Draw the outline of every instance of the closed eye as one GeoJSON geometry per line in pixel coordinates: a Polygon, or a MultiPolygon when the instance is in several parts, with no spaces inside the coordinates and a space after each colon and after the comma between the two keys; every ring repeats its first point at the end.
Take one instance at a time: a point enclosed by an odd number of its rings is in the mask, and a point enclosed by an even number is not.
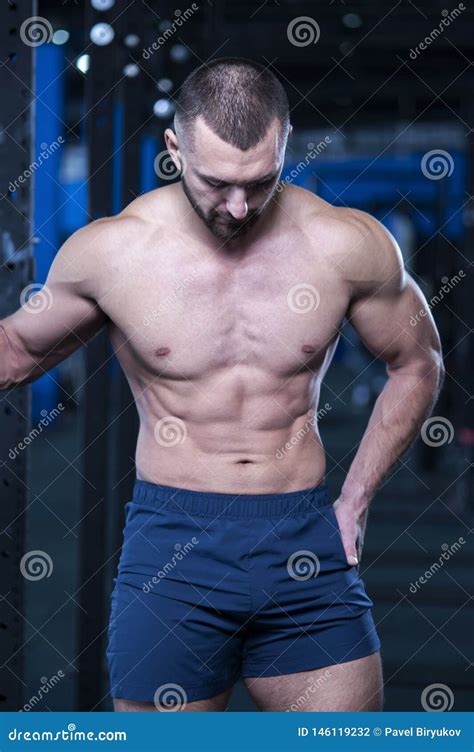
{"type": "Polygon", "coordinates": [[[247,187],[249,188],[262,188],[271,184],[275,181],[273,177],[271,178],[266,180],[258,183],[251,184],[247,187]]]}
{"type": "Polygon", "coordinates": [[[215,188],[224,188],[229,186],[229,184],[224,182],[216,182],[208,180],[206,180],[207,184],[215,188]]]}
{"type": "MultiPolygon", "coordinates": [[[[262,188],[271,184],[274,180],[274,178],[270,178],[261,182],[249,184],[245,186],[247,189],[262,188]]],[[[230,184],[225,182],[217,182],[206,179],[205,182],[210,186],[214,188],[218,188],[219,189],[229,187],[230,184]]]]}

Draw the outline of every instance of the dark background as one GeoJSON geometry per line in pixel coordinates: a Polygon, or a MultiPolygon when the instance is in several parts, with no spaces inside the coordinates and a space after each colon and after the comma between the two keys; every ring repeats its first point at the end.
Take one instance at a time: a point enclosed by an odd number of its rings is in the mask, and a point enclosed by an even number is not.
{"type": "MultiPolygon", "coordinates": [[[[473,107],[473,14],[471,4],[396,2],[202,1],[196,11],[164,2],[121,1],[104,10],[101,3],[39,1],[38,7],[21,0],[4,3],[0,11],[1,45],[0,229],[2,240],[2,317],[19,307],[19,293],[27,283],[42,284],[58,247],[74,230],[97,217],[114,214],[136,196],[173,178],[163,174],[163,130],[170,125],[177,91],[188,72],[216,55],[247,56],[273,69],[289,95],[293,128],[283,175],[337,205],[360,207],[378,217],[398,239],[407,267],[429,300],[442,340],[447,376],[427,439],[420,438],[384,481],[371,507],[361,572],[374,605],[374,616],[381,639],[386,686],[386,711],[428,710],[426,697],[440,685],[441,709],[472,710],[472,615],[473,411],[472,407],[473,107]],[[27,182],[12,191],[8,185],[60,136],[64,140],[27,182]],[[21,21],[36,15],[43,18],[44,42],[32,48],[21,38],[21,21]],[[94,45],[89,32],[97,22],[110,25],[115,36],[107,46],[94,45]],[[167,38],[147,58],[142,52],[167,32],[167,38]],[[444,295],[439,290],[461,270],[465,273],[444,295]],[[308,160],[308,152],[327,138],[329,144],[308,160]],[[412,587],[427,572],[425,585],[412,587]]],[[[5,710],[111,710],[104,651],[109,599],[121,538],[124,504],[130,497],[137,418],[128,388],[104,336],[100,335],[30,387],[1,393],[2,553],[4,560],[0,613],[3,630],[1,699],[5,710]],[[60,403],[65,407],[13,460],[8,451],[60,403]],[[24,578],[20,562],[36,550],[50,576],[24,578]]],[[[328,458],[328,483],[336,497],[386,377],[384,365],[373,360],[347,322],[320,399],[332,406],[319,425],[328,458]]],[[[237,684],[228,709],[234,711],[254,709],[242,684],[237,684]]]]}

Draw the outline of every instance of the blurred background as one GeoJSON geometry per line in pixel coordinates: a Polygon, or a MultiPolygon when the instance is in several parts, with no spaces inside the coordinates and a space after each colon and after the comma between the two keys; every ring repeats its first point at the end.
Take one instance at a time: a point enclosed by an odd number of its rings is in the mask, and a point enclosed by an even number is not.
{"type": "MultiPolygon", "coordinates": [[[[44,283],[51,262],[66,237],[90,220],[117,213],[136,196],[175,179],[162,134],[171,123],[179,87],[190,70],[214,57],[232,55],[249,57],[271,68],[287,89],[294,129],[281,179],[306,187],[335,205],[356,207],[374,214],[397,238],[407,267],[427,298],[442,339],[447,374],[441,397],[415,445],[396,465],[372,502],[361,569],[381,639],[386,686],[386,710],[473,710],[472,652],[473,386],[473,105],[473,12],[468,3],[420,2],[304,2],[297,0],[203,0],[178,7],[166,0],[38,0],[4,0],[0,9],[0,177],[1,317],[8,315],[44,283]]],[[[104,652],[109,598],[121,543],[124,504],[131,496],[138,419],[131,394],[102,331],[89,344],[30,386],[1,393],[1,537],[2,575],[0,607],[1,655],[0,709],[8,710],[112,710],[104,652]]],[[[347,321],[320,399],[332,406],[321,418],[320,432],[328,454],[328,484],[335,499],[386,378],[384,363],[374,361],[347,321]]],[[[255,710],[243,684],[238,683],[228,706],[231,711],[255,710]]]]}

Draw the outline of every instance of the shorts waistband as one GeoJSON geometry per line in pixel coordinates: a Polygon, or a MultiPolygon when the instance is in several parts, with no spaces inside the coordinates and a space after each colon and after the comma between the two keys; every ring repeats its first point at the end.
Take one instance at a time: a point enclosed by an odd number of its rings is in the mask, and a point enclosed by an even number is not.
{"type": "Polygon", "coordinates": [[[156,484],[135,478],[133,493],[133,501],[148,504],[159,509],[203,516],[248,517],[297,516],[317,511],[319,508],[330,505],[329,489],[326,483],[302,490],[279,493],[263,494],[238,494],[201,491],[156,484]]]}

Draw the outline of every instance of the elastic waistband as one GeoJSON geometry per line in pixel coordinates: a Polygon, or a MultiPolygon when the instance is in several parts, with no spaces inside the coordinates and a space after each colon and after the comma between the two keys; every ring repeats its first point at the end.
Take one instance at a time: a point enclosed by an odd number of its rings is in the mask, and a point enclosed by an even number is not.
{"type": "Polygon", "coordinates": [[[160,509],[203,516],[248,517],[297,516],[310,513],[330,504],[328,485],[324,483],[304,490],[271,494],[239,494],[199,491],[156,484],[136,478],[134,485],[133,502],[148,504],[160,509]]]}

